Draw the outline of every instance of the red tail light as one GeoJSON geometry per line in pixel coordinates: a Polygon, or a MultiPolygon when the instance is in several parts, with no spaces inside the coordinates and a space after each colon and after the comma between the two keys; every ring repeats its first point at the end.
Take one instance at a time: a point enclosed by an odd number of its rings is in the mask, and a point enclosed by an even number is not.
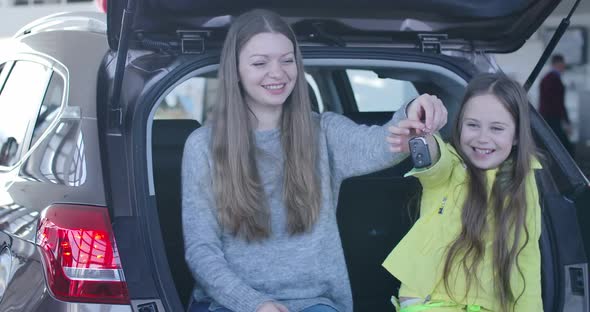
{"type": "Polygon", "coordinates": [[[75,205],[52,205],[43,212],[37,235],[37,242],[43,251],[48,287],[57,299],[65,301],[124,304],[130,303],[126,284],[120,262],[107,209],[103,207],[99,207],[75,205]]]}

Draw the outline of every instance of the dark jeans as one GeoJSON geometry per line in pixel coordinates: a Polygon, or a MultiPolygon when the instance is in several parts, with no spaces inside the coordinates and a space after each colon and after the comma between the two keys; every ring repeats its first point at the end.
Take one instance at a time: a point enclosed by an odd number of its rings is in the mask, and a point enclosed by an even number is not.
{"type": "MultiPolygon", "coordinates": [[[[210,304],[209,302],[194,302],[189,306],[188,312],[209,312],[209,308],[210,304]]],[[[329,306],[320,304],[319,305],[315,305],[307,308],[300,312],[338,312],[337,310],[329,306]]],[[[232,312],[231,310],[224,308],[219,308],[214,310],[214,312],[232,312]]],[[[292,312],[294,311],[289,311],[292,312]]]]}

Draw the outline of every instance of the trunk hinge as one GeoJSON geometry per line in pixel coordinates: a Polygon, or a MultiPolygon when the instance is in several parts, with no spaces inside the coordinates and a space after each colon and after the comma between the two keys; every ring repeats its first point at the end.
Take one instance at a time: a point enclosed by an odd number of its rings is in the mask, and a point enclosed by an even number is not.
{"type": "Polygon", "coordinates": [[[331,34],[325,29],[326,27],[324,23],[320,22],[312,22],[311,25],[313,32],[309,34],[309,38],[315,41],[318,41],[331,46],[342,47],[346,47],[346,42],[340,37],[336,35],[331,34]]]}
{"type": "Polygon", "coordinates": [[[204,53],[205,49],[205,38],[210,35],[210,31],[183,30],[177,30],[177,34],[179,38],[180,44],[181,53],[186,54],[200,54],[204,53]]]}
{"type": "Polygon", "coordinates": [[[448,39],[448,34],[418,34],[418,38],[421,44],[419,45],[421,52],[430,52],[432,53],[441,54],[442,49],[441,46],[441,41],[448,39]]]}

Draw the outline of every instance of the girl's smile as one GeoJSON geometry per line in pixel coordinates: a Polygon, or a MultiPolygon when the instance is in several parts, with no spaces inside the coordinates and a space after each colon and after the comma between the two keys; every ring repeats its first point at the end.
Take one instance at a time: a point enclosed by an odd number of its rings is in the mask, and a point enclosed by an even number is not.
{"type": "Polygon", "coordinates": [[[292,43],[285,35],[278,33],[265,32],[255,35],[245,43],[239,54],[239,59],[238,63],[240,82],[244,92],[246,101],[252,111],[259,113],[263,111],[268,111],[281,110],[284,103],[293,90],[297,76],[297,68],[295,60],[294,47],[292,43]]]}
{"type": "Polygon", "coordinates": [[[486,94],[473,97],[467,102],[461,125],[461,135],[460,142],[462,151],[477,168],[485,170],[496,168],[509,157],[512,147],[516,142],[515,137],[516,125],[510,113],[496,97],[490,94],[486,94]]]}
{"type": "Polygon", "coordinates": [[[279,95],[285,92],[286,83],[281,83],[279,84],[271,84],[263,85],[262,87],[268,91],[271,95],[279,95]]]}

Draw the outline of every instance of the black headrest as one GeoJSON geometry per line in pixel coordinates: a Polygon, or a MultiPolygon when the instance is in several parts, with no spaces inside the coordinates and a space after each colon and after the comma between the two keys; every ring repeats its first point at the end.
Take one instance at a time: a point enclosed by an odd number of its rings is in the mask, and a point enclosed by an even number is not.
{"type": "Polygon", "coordinates": [[[163,119],[159,120],[153,120],[152,133],[152,144],[155,146],[183,146],[188,136],[196,129],[200,127],[200,123],[198,121],[190,119],[163,119]]]}

